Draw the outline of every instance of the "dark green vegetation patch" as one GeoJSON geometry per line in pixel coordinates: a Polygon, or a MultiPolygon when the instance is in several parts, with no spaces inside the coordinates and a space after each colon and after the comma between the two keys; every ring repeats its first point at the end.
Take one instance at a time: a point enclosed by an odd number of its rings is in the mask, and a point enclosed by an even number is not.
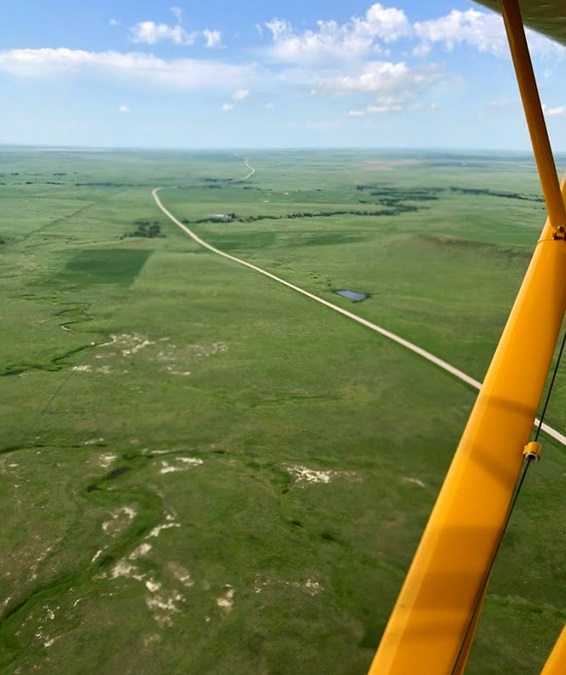
{"type": "Polygon", "coordinates": [[[135,279],[153,251],[130,249],[90,249],[79,252],[68,261],[62,274],[63,279],[75,284],[109,284],[130,285],[135,279]]]}

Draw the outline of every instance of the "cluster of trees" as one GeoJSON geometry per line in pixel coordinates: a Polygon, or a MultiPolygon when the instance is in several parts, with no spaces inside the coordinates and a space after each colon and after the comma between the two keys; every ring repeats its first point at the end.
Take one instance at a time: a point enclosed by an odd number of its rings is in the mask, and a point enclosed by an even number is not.
{"type": "Polygon", "coordinates": [[[425,201],[436,200],[439,198],[439,194],[448,192],[476,196],[491,196],[538,202],[543,202],[543,197],[536,195],[530,195],[513,192],[491,190],[487,188],[471,188],[452,186],[446,188],[434,187],[407,189],[383,186],[372,184],[360,184],[355,186],[357,191],[367,191],[372,196],[378,198],[379,203],[388,206],[395,206],[401,201],[425,201]]]}
{"type": "Polygon", "coordinates": [[[64,183],[60,181],[35,181],[37,182],[30,181],[26,181],[25,184],[28,185],[33,185],[31,184],[37,185],[41,184],[48,185],[63,185],[64,183]]]}
{"type": "Polygon", "coordinates": [[[133,223],[137,228],[132,232],[125,232],[120,238],[122,239],[130,237],[153,238],[165,237],[165,235],[161,233],[161,227],[159,223],[155,221],[151,222],[143,220],[137,220],[133,223]]]}
{"type": "Polygon", "coordinates": [[[468,195],[480,195],[500,197],[521,200],[539,202],[543,202],[544,200],[542,196],[528,195],[514,192],[500,191],[496,191],[488,189],[476,188],[469,188],[453,187],[454,186],[447,188],[452,192],[468,195]]]}
{"type": "Polygon", "coordinates": [[[290,214],[274,215],[261,215],[238,218],[239,222],[253,222],[258,220],[269,219],[277,220],[282,219],[310,218],[339,216],[343,215],[366,216],[373,216],[373,217],[397,215],[405,210],[413,211],[418,209],[412,206],[407,207],[400,205],[394,209],[364,210],[359,209],[345,210],[331,210],[315,212],[295,212],[290,214]]]}
{"type": "Polygon", "coordinates": [[[141,183],[137,184],[121,183],[108,181],[106,182],[78,182],[74,183],[75,186],[80,187],[146,187],[149,185],[141,183]]]}
{"type": "MultiPolygon", "coordinates": [[[[321,218],[345,215],[361,216],[368,217],[393,216],[408,212],[414,212],[420,210],[418,206],[397,203],[391,204],[391,208],[387,208],[376,210],[357,209],[345,210],[330,210],[314,212],[295,212],[288,214],[265,214],[245,216],[239,216],[234,213],[226,214],[225,222],[230,222],[234,221],[248,223],[263,220],[299,219],[304,218],[321,218]]],[[[208,217],[194,220],[186,219],[182,221],[185,224],[198,224],[215,222],[216,223],[222,220],[217,217],[208,217]]]]}
{"type": "Polygon", "coordinates": [[[442,192],[444,188],[416,188],[411,190],[407,190],[402,188],[386,187],[381,187],[377,185],[362,185],[356,185],[356,190],[361,191],[368,191],[370,195],[379,199],[379,202],[385,205],[396,205],[402,201],[429,201],[438,199],[438,193],[442,192]]]}
{"type": "Polygon", "coordinates": [[[229,213],[217,214],[198,219],[193,220],[187,219],[182,219],[183,224],[190,224],[214,223],[223,222],[230,222],[238,220],[242,223],[242,218],[238,217],[236,213],[229,213]]]}

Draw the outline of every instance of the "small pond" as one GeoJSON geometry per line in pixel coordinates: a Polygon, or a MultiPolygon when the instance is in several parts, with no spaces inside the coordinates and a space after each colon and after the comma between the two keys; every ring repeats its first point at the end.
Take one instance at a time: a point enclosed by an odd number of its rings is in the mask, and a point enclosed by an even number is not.
{"type": "Polygon", "coordinates": [[[367,294],[361,293],[349,290],[335,290],[333,292],[353,302],[358,302],[364,300],[370,296],[367,294]]]}

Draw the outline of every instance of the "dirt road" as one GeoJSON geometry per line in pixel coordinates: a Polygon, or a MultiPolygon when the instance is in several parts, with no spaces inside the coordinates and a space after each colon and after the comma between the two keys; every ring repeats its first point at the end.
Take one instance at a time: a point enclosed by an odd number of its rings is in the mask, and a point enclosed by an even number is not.
{"type": "MultiPolygon", "coordinates": [[[[151,192],[158,207],[167,217],[197,243],[217,255],[221,256],[267,277],[329,308],[393,341],[423,358],[477,390],[481,388],[481,383],[450,364],[414,344],[395,334],[357,315],[303,289],[253,264],[219,250],[202,239],[179,220],[164,206],[158,195],[160,188],[156,188],[151,192]]],[[[566,447],[566,437],[548,425],[543,423],[542,428],[544,432],[566,447]]],[[[250,168],[247,158],[244,163],[250,168]]],[[[535,425],[539,425],[539,420],[535,419],[535,425]]],[[[254,170],[246,178],[253,174],[254,170]]]]}

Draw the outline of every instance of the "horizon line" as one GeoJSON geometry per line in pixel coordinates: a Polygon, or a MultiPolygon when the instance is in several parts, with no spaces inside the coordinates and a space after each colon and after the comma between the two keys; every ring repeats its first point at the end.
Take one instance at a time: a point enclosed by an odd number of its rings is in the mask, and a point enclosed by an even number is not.
{"type": "MultiPolygon", "coordinates": [[[[0,149],[4,150],[17,149],[27,149],[57,151],[103,151],[126,152],[136,151],[153,152],[231,152],[244,151],[248,152],[291,151],[362,151],[378,151],[392,153],[422,152],[452,154],[464,153],[471,154],[489,153],[494,154],[528,155],[534,159],[532,148],[518,149],[508,149],[488,147],[483,148],[453,147],[448,148],[431,146],[432,147],[417,146],[409,147],[367,146],[263,146],[253,147],[239,146],[211,147],[135,146],[86,145],[9,143],[0,142],[0,149]]],[[[555,151],[555,156],[566,155],[566,151],[555,151]]]]}

